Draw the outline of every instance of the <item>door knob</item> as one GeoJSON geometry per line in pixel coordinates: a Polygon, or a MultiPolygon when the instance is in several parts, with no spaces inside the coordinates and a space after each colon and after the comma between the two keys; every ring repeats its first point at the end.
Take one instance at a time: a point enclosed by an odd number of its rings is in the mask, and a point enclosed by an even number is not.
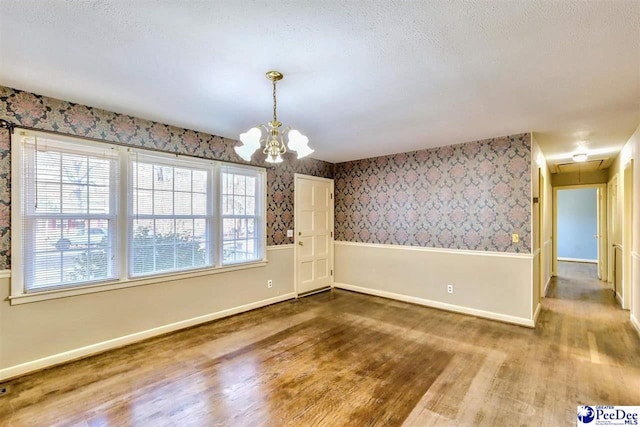
{"type": "Polygon", "coordinates": [[[300,241],[297,243],[301,246],[304,246],[302,241],[300,241]]]}

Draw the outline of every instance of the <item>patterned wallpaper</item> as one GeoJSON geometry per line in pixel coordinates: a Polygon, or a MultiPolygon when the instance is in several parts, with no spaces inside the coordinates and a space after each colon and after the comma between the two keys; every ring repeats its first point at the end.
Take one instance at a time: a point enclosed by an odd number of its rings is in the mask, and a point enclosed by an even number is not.
{"type": "Polygon", "coordinates": [[[503,252],[531,252],[531,146],[530,133],[510,136],[337,164],[335,172],[336,240],[358,242],[503,252]],[[511,243],[511,233],[520,234],[520,243],[511,243]]]}
{"type": "MultiPolygon", "coordinates": [[[[84,136],[136,146],[153,148],[211,159],[244,163],[234,152],[233,147],[238,141],[195,131],[176,127],[38,95],[5,87],[0,85],[0,118],[11,121],[19,125],[46,130],[52,130],[76,136],[84,136]]],[[[293,239],[286,238],[286,229],[293,229],[293,205],[294,173],[320,176],[328,178],[333,177],[333,164],[312,159],[295,160],[295,156],[286,155],[284,162],[267,171],[267,216],[268,220],[267,243],[273,245],[293,243],[293,239]]],[[[0,269],[10,268],[10,142],[8,131],[0,130],[0,269]]],[[[253,161],[253,165],[264,166],[263,161],[253,161]]]]}

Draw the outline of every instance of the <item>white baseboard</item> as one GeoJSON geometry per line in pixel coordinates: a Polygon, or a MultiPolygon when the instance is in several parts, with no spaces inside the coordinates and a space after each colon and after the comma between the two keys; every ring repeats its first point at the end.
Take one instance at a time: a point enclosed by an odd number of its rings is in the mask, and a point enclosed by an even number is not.
{"type": "Polygon", "coordinates": [[[295,293],[289,293],[283,295],[216,312],[146,330],[79,348],[56,354],[39,359],[6,368],[0,370],[0,380],[5,380],[35,371],[74,360],[80,359],[94,354],[124,346],[133,343],[149,338],[215,320],[287,300],[295,298],[295,293]]]}
{"type": "Polygon", "coordinates": [[[595,259],[590,259],[572,258],[562,257],[558,257],[558,261],[571,262],[586,263],[590,263],[597,264],[599,260],[595,259]]]}
{"type": "Polygon", "coordinates": [[[548,293],[548,289],[552,278],[554,276],[550,276],[547,281],[544,287],[543,292],[543,297],[546,297],[548,293]]]}
{"type": "Polygon", "coordinates": [[[623,303],[621,294],[618,292],[616,292],[616,299],[621,308],[623,307],[623,303]]]}
{"type": "Polygon", "coordinates": [[[342,283],[334,283],[335,288],[343,289],[400,301],[412,303],[438,309],[485,318],[532,328],[535,327],[534,320],[487,311],[456,305],[415,297],[384,291],[368,288],[342,283]]]}
{"type": "Polygon", "coordinates": [[[640,322],[632,313],[630,316],[631,323],[634,328],[640,337],[640,322]]]}
{"type": "Polygon", "coordinates": [[[542,308],[541,304],[539,303],[536,308],[533,318],[533,320],[534,326],[537,322],[537,320],[542,308]]]}

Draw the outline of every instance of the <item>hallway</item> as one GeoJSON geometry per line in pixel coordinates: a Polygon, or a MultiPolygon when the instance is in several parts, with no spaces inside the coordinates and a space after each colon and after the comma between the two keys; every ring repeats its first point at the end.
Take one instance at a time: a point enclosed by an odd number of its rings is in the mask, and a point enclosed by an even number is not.
{"type": "Polygon", "coordinates": [[[543,306],[536,333],[551,344],[540,356],[547,361],[550,373],[557,373],[560,379],[566,382],[566,398],[584,404],[639,405],[640,399],[640,341],[629,320],[629,312],[620,308],[616,301],[612,290],[608,288],[606,283],[597,279],[597,264],[567,262],[558,262],[558,276],[551,279],[547,296],[542,302],[543,306]]]}
{"type": "Polygon", "coordinates": [[[607,287],[606,283],[599,280],[597,274],[597,264],[574,262],[558,262],[558,276],[553,278],[550,284],[547,299],[564,300],[564,303],[569,304],[575,301],[588,301],[596,303],[600,303],[604,306],[612,306],[619,309],[619,305],[616,304],[613,291],[607,287]]]}

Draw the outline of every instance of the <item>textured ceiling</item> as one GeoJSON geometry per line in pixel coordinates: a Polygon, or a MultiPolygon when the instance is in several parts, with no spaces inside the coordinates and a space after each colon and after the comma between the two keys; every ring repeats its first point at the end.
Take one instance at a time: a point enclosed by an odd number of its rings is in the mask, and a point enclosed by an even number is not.
{"type": "Polygon", "coordinates": [[[273,68],[286,74],[278,89],[279,119],[308,135],[316,152],[312,157],[336,162],[534,130],[546,156],[558,162],[565,161],[581,139],[588,150],[618,150],[640,122],[640,0],[476,1],[194,1],[58,1],[0,0],[0,84],[119,112],[233,138],[251,126],[271,119],[271,88],[263,73],[273,68]]]}

